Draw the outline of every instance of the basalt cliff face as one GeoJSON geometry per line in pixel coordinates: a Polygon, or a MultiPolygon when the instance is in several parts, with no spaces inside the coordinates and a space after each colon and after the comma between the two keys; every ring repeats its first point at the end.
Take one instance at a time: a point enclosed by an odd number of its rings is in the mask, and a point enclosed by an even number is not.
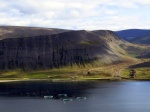
{"type": "Polygon", "coordinates": [[[80,66],[84,66],[88,63],[95,61],[99,64],[114,63],[122,60],[123,50],[119,45],[123,43],[123,39],[122,41],[114,32],[105,30],[93,31],[83,31],[85,30],[77,31],[72,31],[60,30],[60,32],[54,33],[56,34],[51,33],[39,35],[31,35],[31,34],[27,37],[23,35],[11,38],[10,35],[8,37],[6,33],[5,35],[7,36],[2,36],[0,42],[0,68],[1,70],[10,69],[22,68],[23,69],[31,69],[35,70],[38,69],[42,69],[57,68],[65,66],[71,66],[75,65],[80,66]]]}

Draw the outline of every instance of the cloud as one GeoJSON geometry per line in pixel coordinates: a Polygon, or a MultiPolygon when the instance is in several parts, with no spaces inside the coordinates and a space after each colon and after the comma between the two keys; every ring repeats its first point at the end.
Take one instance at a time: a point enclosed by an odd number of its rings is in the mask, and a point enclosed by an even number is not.
{"type": "Polygon", "coordinates": [[[130,28],[149,28],[149,21],[150,15],[149,17],[148,11],[150,8],[150,1],[148,0],[115,0],[74,0],[76,1],[68,0],[6,0],[0,0],[0,25],[7,25],[28,26],[48,27],[57,28],[78,29],[84,29],[88,30],[103,29],[116,30],[130,28]]]}

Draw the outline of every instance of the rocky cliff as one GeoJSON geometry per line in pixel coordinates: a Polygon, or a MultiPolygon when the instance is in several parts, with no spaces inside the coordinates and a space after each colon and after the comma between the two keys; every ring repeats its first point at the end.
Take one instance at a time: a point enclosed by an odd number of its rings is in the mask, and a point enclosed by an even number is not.
{"type": "Polygon", "coordinates": [[[122,50],[119,45],[119,43],[123,41],[114,33],[115,32],[103,30],[99,31],[87,31],[81,30],[83,31],[74,31],[62,32],[55,34],[47,35],[33,36],[31,35],[27,37],[22,35],[22,36],[16,38],[12,38],[6,37],[1,39],[0,42],[0,69],[4,70],[5,69],[13,69],[17,68],[28,69],[39,69],[58,68],[64,66],[71,66],[75,64],[79,66],[85,66],[86,63],[89,63],[96,60],[100,60],[101,63],[111,63],[116,62],[121,60],[122,50]]]}

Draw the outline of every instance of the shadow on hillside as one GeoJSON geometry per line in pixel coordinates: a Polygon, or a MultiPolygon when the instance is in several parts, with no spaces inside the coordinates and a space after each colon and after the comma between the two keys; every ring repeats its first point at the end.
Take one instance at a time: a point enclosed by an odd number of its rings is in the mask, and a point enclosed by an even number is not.
{"type": "Polygon", "coordinates": [[[134,65],[133,65],[128,68],[137,68],[146,67],[150,67],[150,61],[149,61],[147,62],[146,62],[134,65]]]}

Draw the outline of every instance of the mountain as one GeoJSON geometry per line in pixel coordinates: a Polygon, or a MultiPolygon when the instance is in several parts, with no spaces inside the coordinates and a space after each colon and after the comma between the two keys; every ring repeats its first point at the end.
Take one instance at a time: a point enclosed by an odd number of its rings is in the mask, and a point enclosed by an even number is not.
{"type": "Polygon", "coordinates": [[[15,26],[0,26],[0,40],[2,39],[9,38],[13,38],[28,37],[34,36],[45,35],[50,35],[60,33],[70,31],[68,30],[61,29],[47,28],[31,27],[15,26]]]}
{"type": "Polygon", "coordinates": [[[116,32],[117,34],[118,35],[125,40],[131,42],[132,43],[141,44],[145,44],[150,45],[150,30],[138,29],[130,29],[126,30],[118,31],[116,32]]]}
{"type": "Polygon", "coordinates": [[[116,32],[119,36],[125,40],[129,41],[130,43],[131,41],[134,42],[133,40],[137,38],[140,38],[150,35],[150,30],[138,29],[129,29],[125,30],[117,31],[116,32]]]}
{"type": "Polygon", "coordinates": [[[137,37],[130,40],[130,42],[140,44],[145,44],[150,45],[150,34],[147,34],[140,37],[137,37]]]}
{"type": "Polygon", "coordinates": [[[84,66],[87,64],[91,64],[91,66],[96,65],[102,65],[114,63],[124,60],[123,56],[125,55],[125,51],[121,48],[120,44],[125,44],[126,42],[119,38],[117,34],[112,31],[105,30],[89,31],[82,30],[78,31],[52,29],[34,28],[22,27],[1,27],[1,31],[0,50],[0,69],[4,70],[7,69],[14,69],[18,68],[27,69],[40,69],[59,68],[65,66],[73,66],[75,65],[80,66],[84,66]]]}

